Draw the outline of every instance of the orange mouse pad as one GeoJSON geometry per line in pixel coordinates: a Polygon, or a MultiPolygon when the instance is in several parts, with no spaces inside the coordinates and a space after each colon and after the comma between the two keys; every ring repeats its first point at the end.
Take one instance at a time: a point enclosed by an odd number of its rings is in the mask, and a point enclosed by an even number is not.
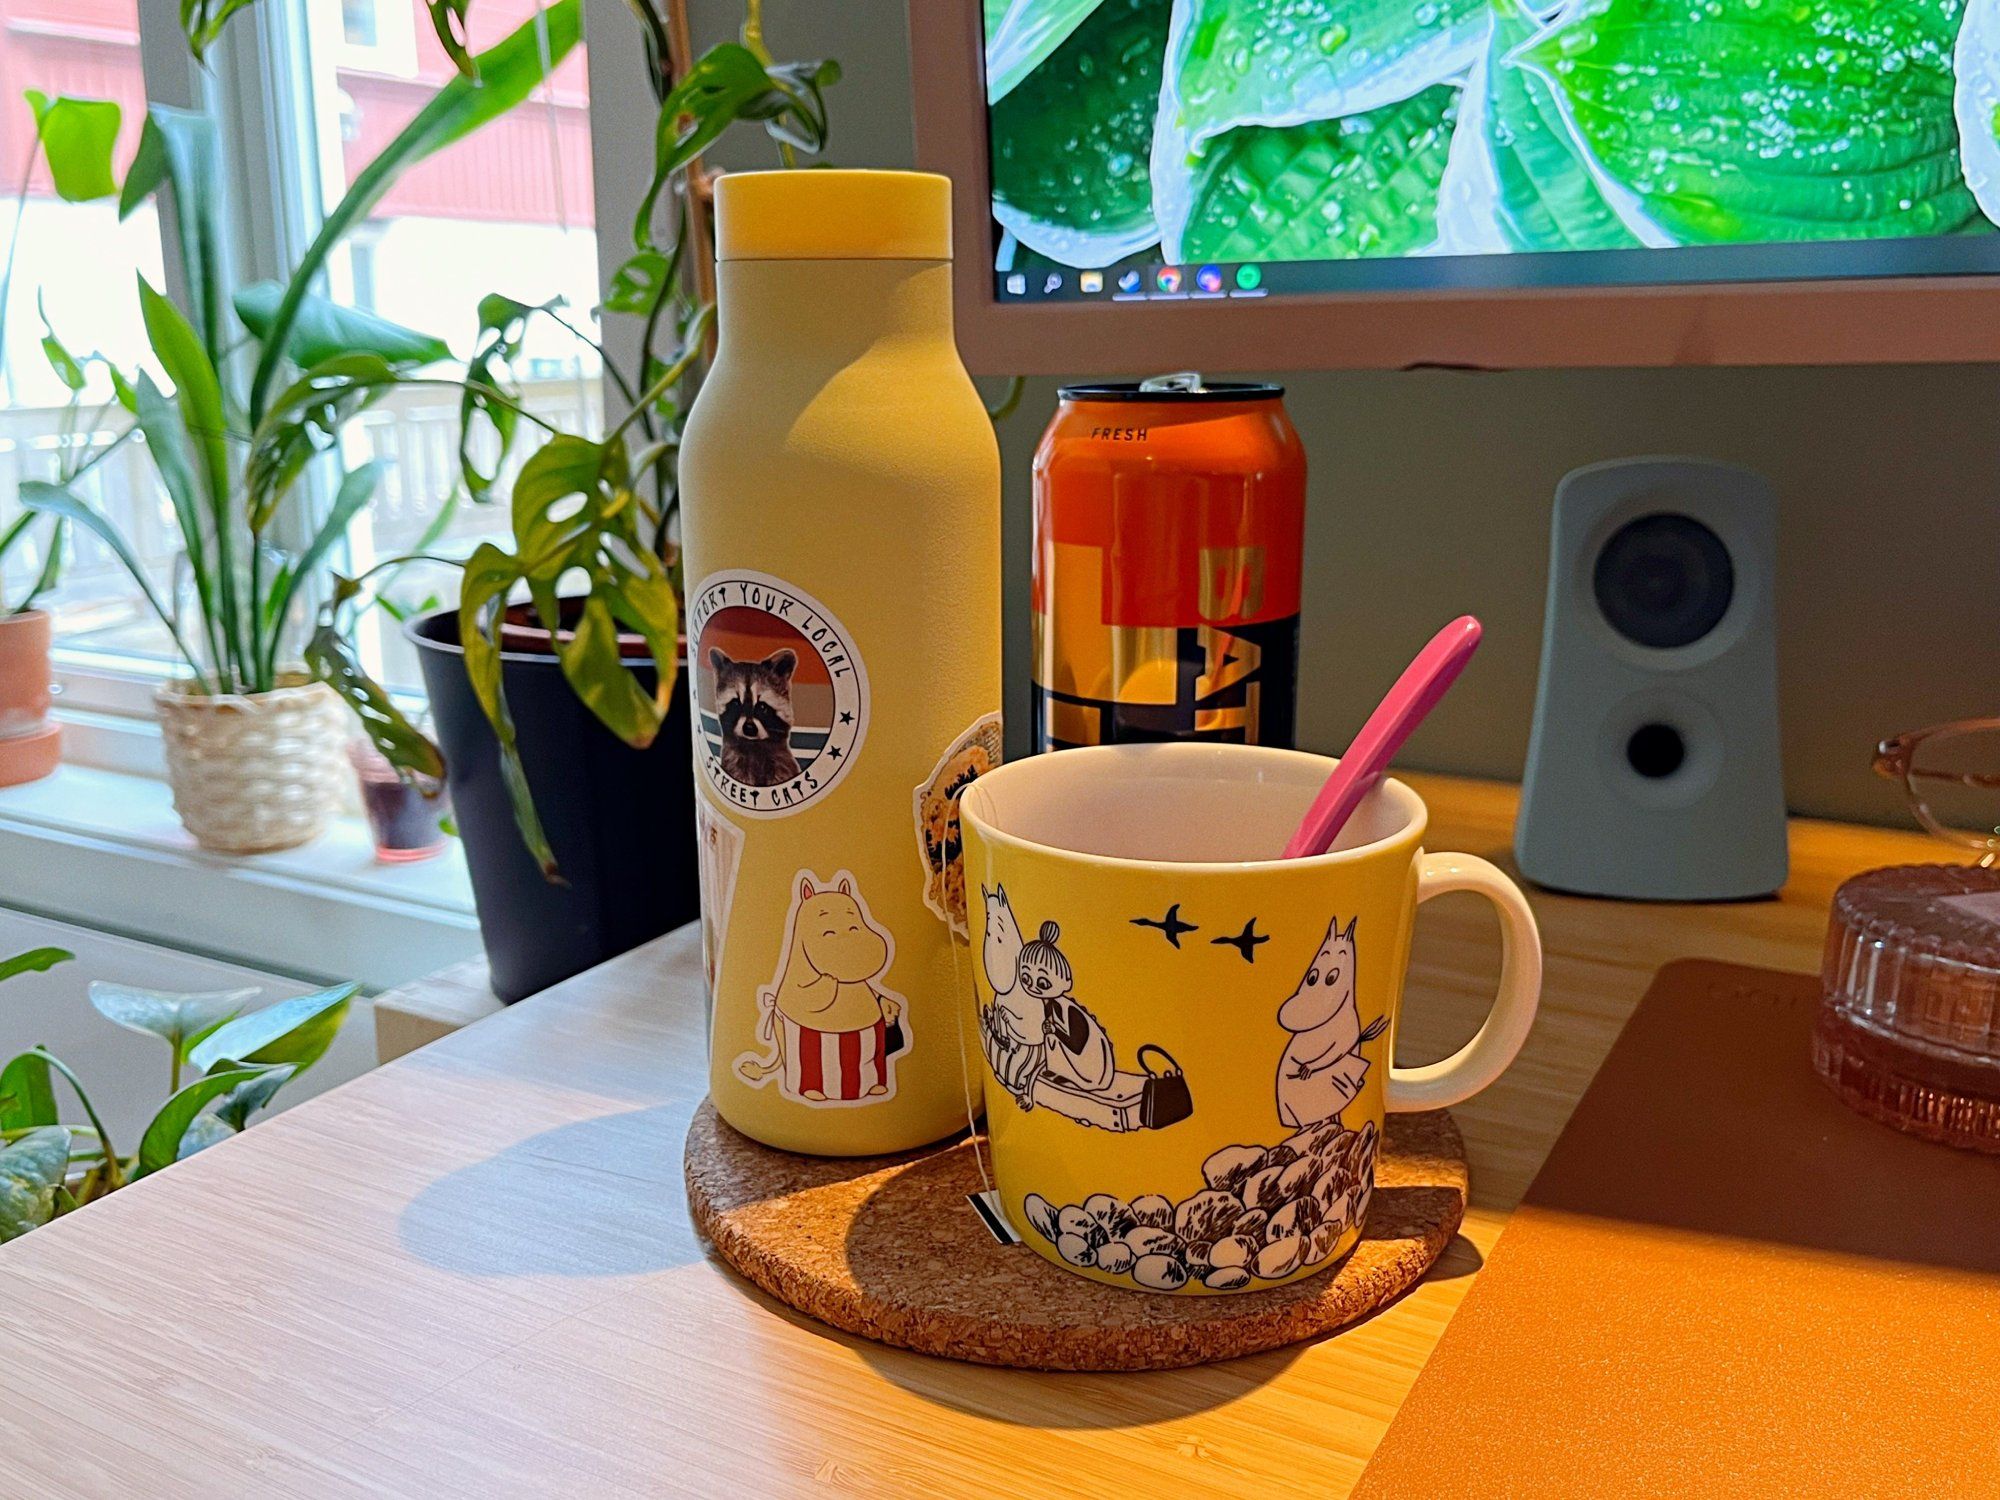
{"type": "Polygon", "coordinates": [[[1561,1496],[1996,1496],[2000,1487],[2000,1160],[1922,1142],[1852,1114],[1815,1077],[1808,1055],[1817,979],[1703,961],[1663,968],[1608,1056],[1364,1472],[1356,1497],[1561,1496]]]}

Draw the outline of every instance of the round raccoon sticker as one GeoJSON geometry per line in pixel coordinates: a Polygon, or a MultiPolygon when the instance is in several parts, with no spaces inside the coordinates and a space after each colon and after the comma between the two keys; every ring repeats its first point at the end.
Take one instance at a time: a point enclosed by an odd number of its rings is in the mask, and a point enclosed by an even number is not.
{"type": "Polygon", "coordinates": [[[866,729],[869,703],[865,668],[844,627],[813,598],[773,577],[744,569],[710,574],[689,598],[687,624],[699,756],[715,792],[734,808],[753,817],[783,816],[805,805],[836,786],[859,751],[866,729]]]}

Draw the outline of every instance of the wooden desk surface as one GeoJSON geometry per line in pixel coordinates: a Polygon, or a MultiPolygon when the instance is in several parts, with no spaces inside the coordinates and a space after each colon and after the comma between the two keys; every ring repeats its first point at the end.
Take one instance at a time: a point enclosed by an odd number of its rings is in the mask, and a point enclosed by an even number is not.
{"type": "MultiPolygon", "coordinates": [[[[687,1223],[681,1185],[681,1139],[706,1071],[696,934],[689,928],[460,1032],[0,1251],[0,1300],[9,1348],[0,1363],[0,1495],[498,1496],[841,1493],[1339,1496],[1351,1486],[1594,1069],[1658,965],[1696,954],[1801,971],[1816,968],[1827,901],[1840,878],[1872,865],[1937,857],[1918,836],[1796,823],[1792,883],[1779,900],[1709,907],[1621,905],[1535,895],[1549,960],[1541,1020],[1503,1082],[1457,1111],[1472,1151],[1474,1202],[1462,1235],[1429,1281],[1389,1310],[1333,1339],[1220,1366],[1153,1376],[1052,1376],[990,1370],[900,1353],[833,1333],[781,1309],[705,1258],[687,1223]]],[[[1492,917],[1472,897],[1446,897],[1425,910],[1400,1041],[1404,1062],[1442,1054],[1477,1026],[1498,963],[1492,917]]],[[[1485,784],[1412,777],[1434,805],[1432,845],[1506,858],[1515,793],[1485,784]]]]}

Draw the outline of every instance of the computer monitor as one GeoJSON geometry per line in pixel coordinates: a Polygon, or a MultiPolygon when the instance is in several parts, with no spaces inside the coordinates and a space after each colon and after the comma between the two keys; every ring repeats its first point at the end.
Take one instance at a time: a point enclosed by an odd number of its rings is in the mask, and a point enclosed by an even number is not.
{"type": "Polygon", "coordinates": [[[1026,373],[1421,366],[1489,367],[1995,360],[2000,349],[2000,0],[910,0],[919,161],[954,177],[959,339],[975,371],[1026,373]]]}

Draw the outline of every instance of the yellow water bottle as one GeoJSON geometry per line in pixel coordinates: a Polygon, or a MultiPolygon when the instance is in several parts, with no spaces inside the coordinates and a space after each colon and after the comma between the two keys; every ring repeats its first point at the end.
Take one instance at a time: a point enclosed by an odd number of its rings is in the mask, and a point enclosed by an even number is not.
{"type": "Polygon", "coordinates": [[[706,963],[711,1005],[710,1092],[727,1122],[766,1145],[816,1154],[867,1155],[913,1148],[964,1128],[978,1044],[962,1011],[968,959],[955,794],[1000,758],[999,458],[991,426],[952,343],[948,179],[918,173],[814,170],[725,175],[716,186],[719,351],[687,423],[680,471],[706,963]]]}

